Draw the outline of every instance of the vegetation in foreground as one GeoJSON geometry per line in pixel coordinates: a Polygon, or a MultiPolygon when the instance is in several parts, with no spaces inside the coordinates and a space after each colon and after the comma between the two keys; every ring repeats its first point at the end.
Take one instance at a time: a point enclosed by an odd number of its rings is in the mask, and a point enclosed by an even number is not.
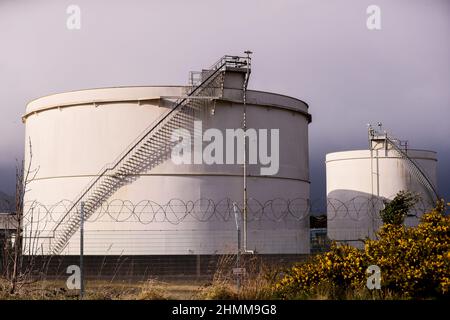
{"type": "MultiPolygon", "coordinates": [[[[292,268],[275,284],[276,294],[285,299],[318,298],[344,299],[373,298],[381,299],[426,298],[434,298],[449,297],[450,283],[450,216],[444,215],[445,206],[443,201],[439,202],[435,208],[421,217],[421,221],[417,227],[406,227],[402,224],[404,216],[408,210],[404,210],[404,201],[393,201],[392,206],[387,206],[383,213],[387,220],[378,233],[378,240],[366,240],[364,250],[359,250],[351,246],[333,244],[330,251],[316,256],[309,262],[297,265],[292,268]],[[381,271],[381,289],[369,291],[366,287],[368,276],[366,270],[371,264],[379,267],[381,271]],[[391,208],[395,206],[402,209],[396,211],[391,208]]],[[[402,193],[397,196],[408,200],[410,205],[414,203],[408,194],[402,193]]]]}
{"type": "MultiPolygon", "coordinates": [[[[444,202],[440,201],[435,208],[423,215],[417,227],[404,227],[403,222],[408,210],[416,201],[414,196],[406,192],[401,192],[393,201],[389,202],[380,214],[384,224],[378,233],[376,241],[367,239],[363,250],[346,245],[340,245],[333,243],[329,251],[312,257],[309,261],[297,264],[286,270],[273,269],[263,264],[257,256],[243,260],[241,267],[245,267],[247,274],[241,277],[238,289],[237,279],[231,271],[237,261],[235,255],[223,256],[211,283],[201,286],[197,283],[191,284],[171,284],[152,280],[135,284],[126,283],[98,282],[87,289],[85,299],[280,299],[417,299],[450,298],[450,216],[444,214],[445,209],[444,202]],[[368,277],[367,268],[372,265],[378,266],[381,271],[381,289],[369,290],[366,286],[368,277]]],[[[76,292],[66,290],[63,283],[41,281],[20,286],[17,291],[11,294],[10,281],[0,280],[0,299],[78,299],[76,292]]]]}

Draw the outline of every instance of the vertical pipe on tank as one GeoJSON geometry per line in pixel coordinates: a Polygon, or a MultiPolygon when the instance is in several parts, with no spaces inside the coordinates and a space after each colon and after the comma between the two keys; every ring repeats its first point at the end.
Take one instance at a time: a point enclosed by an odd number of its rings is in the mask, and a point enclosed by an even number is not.
{"type": "MultiPolygon", "coordinates": [[[[374,145],[375,131],[369,123],[368,130],[369,145],[370,155],[370,164],[371,198],[371,211],[370,215],[371,215],[370,219],[371,225],[369,232],[372,237],[376,231],[376,218],[377,211],[376,213],[377,208],[375,207],[375,203],[379,203],[378,202],[380,196],[379,181],[379,155],[378,148],[374,149],[374,145]],[[376,183],[376,198],[374,192],[374,182],[376,183]],[[375,164],[376,170],[374,173],[374,167],[373,163],[375,157],[375,164]],[[372,179],[375,174],[376,176],[376,180],[372,179]],[[373,155],[375,151],[375,156],[373,155]],[[375,198],[377,201],[374,201],[375,198]]],[[[382,125],[378,122],[378,126],[382,125]]],[[[379,142],[375,142],[376,144],[379,142]]]]}
{"type": "Polygon", "coordinates": [[[374,197],[374,182],[373,175],[374,177],[373,158],[373,130],[371,125],[369,125],[368,128],[368,135],[370,155],[370,176],[371,186],[370,211],[372,226],[372,230],[374,227],[374,223],[373,218],[375,214],[374,197]]]}
{"type": "MultiPolygon", "coordinates": [[[[243,175],[243,218],[244,240],[244,250],[246,253],[247,249],[247,239],[248,235],[247,230],[247,170],[246,166],[247,158],[247,153],[246,132],[246,107],[245,98],[244,100],[243,122],[244,140],[244,154],[243,175]]],[[[244,95],[245,97],[245,92],[244,95]]]]}
{"type": "Polygon", "coordinates": [[[247,54],[247,66],[243,88],[243,115],[244,147],[244,154],[243,177],[243,216],[244,216],[243,220],[244,238],[243,244],[245,253],[255,253],[252,251],[247,248],[248,243],[248,232],[247,227],[248,229],[247,218],[248,210],[247,205],[248,207],[247,190],[247,153],[246,130],[246,99],[247,87],[249,79],[250,74],[251,62],[250,64],[251,59],[250,55],[252,52],[248,50],[244,52],[247,54]]]}

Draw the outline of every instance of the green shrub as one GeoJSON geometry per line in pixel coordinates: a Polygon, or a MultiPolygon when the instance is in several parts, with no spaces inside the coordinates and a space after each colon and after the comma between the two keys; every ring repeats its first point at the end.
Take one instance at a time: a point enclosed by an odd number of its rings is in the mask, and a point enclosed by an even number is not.
{"type": "Polygon", "coordinates": [[[444,215],[444,202],[440,201],[435,209],[423,215],[418,226],[409,228],[396,224],[399,220],[393,219],[391,224],[385,224],[378,233],[378,240],[366,240],[364,251],[345,245],[333,244],[329,252],[315,256],[311,261],[297,265],[290,269],[283,278],[276,283],[275,288],[278,296],[285,299],[308,298],[322,294],[330,298],[344,299],[349,296],[357,297],[371,296],[382,298],[411,298],[415,297],[425,298],[449,296],[450,284],[450,216],[444,215]],[[375,292],[369,292],[365,287],[367,279],[366,268],[370,265],[378,265],[381,270],[381,290],[377,297],[375,292]],[[326,288],[326,294],[323,294],[323,288],[326,288]]]}

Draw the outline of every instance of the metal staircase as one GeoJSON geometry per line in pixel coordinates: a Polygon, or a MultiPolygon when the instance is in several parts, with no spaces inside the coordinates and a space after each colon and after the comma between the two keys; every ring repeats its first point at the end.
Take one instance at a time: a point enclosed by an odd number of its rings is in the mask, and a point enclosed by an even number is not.
{"type": "MultiPolygon", "coordinates": [[[[389,137],[386,131],[383,133],[378,132],[369,125],[369,130],[370,148],[373,148],[372,142],[376,142],[381,141],[384,145],[386,152],[389,148],[389,144],[399,155],[405,162],[406,168],[409,172],[424,188],[428,198],[430,202],[433,206],[439,198],[436,188],[427,176],[424,171],[416,161],[408,156],[407,149],[407,144],[408,143],[395,138],[389,137]]],[[[380,128],[381,130],[381,123],[379,123],[380,128]]]]}
{"type": "Polygon", "coordinates": [[[405,159],[406,166],[411,175],[415,177],[419,183],[423,186],[431,203],[431,204],[435,204],[438,199],[439,201],[439,196],[434,185],[428,178],[425,173],[420,167],[418,163],[408,156],[407,151],[398,146],[395,141],[388,137],[386,137],[386,140],[400,156],[404,161],[405,159]]]}
{"type": "Polygon", "coordinates": [[[202,71],[196,81],[192,81],[186,91],[186,95],[180,97],[173,103],[173,107],[150,124],[114,161],[103,168],[77,197],[67,211],[57,222],[51,232],[50,239],[50,254],[60,254],[80,226],[82,216],[78,210],[84,202],[84,220],[88,219],[108,199],[121,187],[137,179],[140,173],[148,171],[169,159],[172,147],[179,142],[171,142],[171,131],[178,128],[192,129],[194,120],[199,118],[206,110],[211,101],[222,96],[225,73],[227,69],[241,69],[245,71],[250,69],[250,57],[224,56],[210,68],[202,71]]]}

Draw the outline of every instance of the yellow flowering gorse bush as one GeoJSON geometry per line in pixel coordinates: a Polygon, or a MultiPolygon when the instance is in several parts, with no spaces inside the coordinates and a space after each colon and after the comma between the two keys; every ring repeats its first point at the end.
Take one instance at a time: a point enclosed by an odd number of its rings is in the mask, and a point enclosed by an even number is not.
{"type": "Polygon", "coordinates": [[[450,217],[442,214],[444,210],[443,203],[439,203],[436,208],[422,217],[419,226],[412,228],[407,228],[401,225],[384,225],[378,234],[379,240],[367,240],[365,246],[365,255],[369,264],[376,264],[381,268],[383,277],[382,286],[406,296],[432,296],[448,294],[450,286],[450,217]]]}
{"type": "Polygon", "coordinates": [[[398,297],[433,297],[449,295],[450,287],[450,217],[444,215],[444,204],[441,200],[436,208],[423,215],[417,227],[406,227],[402,225],[385,224],[378,233],[378,240],[366,240],[364,250],[360,250],[350,246],[333,244],[329,252],[316,256],[309,262],[298,264],[292,268],[276,283],[275,288],[281,298],[294,298],[310,294],[320,286],[326,285],[330,290],[337,292],[345,292],[364,289],[366,284],[367,278],[366,270],[369,265],[378,265],[381,270],[381,291],[394,293],[398,297]]]}

